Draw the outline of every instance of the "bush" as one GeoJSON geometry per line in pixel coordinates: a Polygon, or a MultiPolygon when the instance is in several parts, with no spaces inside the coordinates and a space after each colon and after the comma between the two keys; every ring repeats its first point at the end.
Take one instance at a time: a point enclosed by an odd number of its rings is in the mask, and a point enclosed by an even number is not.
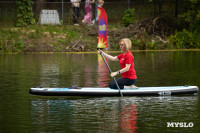
{"type": "Polygon", "coordinates": [[[136,22],[135,13],[135,9],[131,8],[133,9],[130,9],[126,10],[123,14],[122,20],[122,24],[125,26],[127,26],[136,22]]]}
{"type": "Polygon", "coordinates": [[[183,31],[179,31],[174,34],[176,35],[171,35],[169,39],[170,39],[170,43],[174,45],[179,49],[184,48],[200,48],[200,37],[199,39],[200,33],[200,1],[195,0],[191,0],[186,4],[187,6],[187,11],[185,12],[181,15],[179,17],[185,21],[188,25],[187,30],[185,28],[183,31]]]}
{"type": "Polygon", "coordinates": [[[35,21],[33,17],[32,6],[33,2],[30,0],[16,0],[17,8],[17,21],[16,26],[20,26],[18,27],[25,26],[29,26],[30,24],[34,24],[35,22],[35,21]]]}
{"type": "Polygon", "coordinates": [[[200,48],[200,40],[199,35],[200,37],[200,32],[196,31],[188,31],[184,29],[183,31],[176,32],[175,35],[171,35],[169,39],[170,40],[170,44],[175,45],[178,49],[189,48],[200,48]]]}

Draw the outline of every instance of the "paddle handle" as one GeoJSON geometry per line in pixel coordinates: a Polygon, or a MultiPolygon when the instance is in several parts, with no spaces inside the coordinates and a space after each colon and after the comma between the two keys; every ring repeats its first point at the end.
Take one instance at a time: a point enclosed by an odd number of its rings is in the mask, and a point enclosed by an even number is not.
{"type": "Polygon", "coordinates": [[[107,62],[102,54],[102,52],[100,52],[100,54],[102,57],[110,72],[111,74],[112,72],[112,71],[109,66],[107,62]]]}
{"type": "MultiPolygon", "coordinates": [[[[100,54],[102,57],[110,72],[111,74],[112,72],[112,71],[109,66],[107,62],[102,54],[102,52],[100,52],[100,54]]],[[[117,87],[121,96],[123,97],[123,94],[122,94],[118,84],[115,77],[113,77],[117,87]]]]}

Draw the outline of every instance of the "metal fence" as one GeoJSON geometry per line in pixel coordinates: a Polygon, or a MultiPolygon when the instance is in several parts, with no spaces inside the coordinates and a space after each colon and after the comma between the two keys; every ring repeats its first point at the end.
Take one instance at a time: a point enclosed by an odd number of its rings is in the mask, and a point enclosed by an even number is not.
{"type": "MultiPolygon", "coordinates": [[[[118,1],[116,0],[116,2],[112,1],[113,2],[107,2],[105,1],[103,8],[107,11],[108,21],[111,25],[113,23],[120,22],[124,11],[130,8],[134,8],[135,10],[135,16],[137,19],[141,19],[147,17],[165,15],[163,16],[175,17],[183,12],[184,12],[184,6],[185,0],[153,0],[153,2],[149,2],[148,0],[142,0],[144,1],[138,0],[128,0],[118,1]]],[[[34,2],[33,7],[34,17],[36,21],[37,22],[38,22],[40,13],[42,9],[50,9],[57,10],[59,14],[59,18],[63,21],[63,24],[72,24],[72,7],[70,1],[66,2],[62,0],[59,1],[61,2],[34,2]]],[[[17,9],[16,4],[14,1],[0,1],[0,25],[14,25],[17,17],[16,10],[17,9]]],[[[83,19],[85,12],[84,7],[85,3],[81,1],[80,10],[81,18],[83,19]]],[[[93,19],[95,16],[95,6],[93,3],[93,19]]]]}

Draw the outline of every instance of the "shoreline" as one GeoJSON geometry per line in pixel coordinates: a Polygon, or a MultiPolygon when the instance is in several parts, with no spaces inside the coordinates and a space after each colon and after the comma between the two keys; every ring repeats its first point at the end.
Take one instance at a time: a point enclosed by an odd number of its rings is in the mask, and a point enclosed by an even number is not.
{"type": "MultiPolygon", "coordinates": [[[[75,52],[69,51],[71,52],[26,52],[10,53],[0,53],[0,55],[8,55],[23,54],[95,54],[98,52],[96,51],[87,51],[75,52]]],[[[169,52],[184,51],[200,51],[200,49],[167,49],[165,50],[132,50],[130,51],[134,53],[141,52],[169,52]]],[[[122,51],[105,51],[108,53],[119,53],[122,51]]]]}
{"type": "MultiPolygon", "coordinates": [[[[2,29],[0,32],[0,54],[10,54],[33,53],[96,53],[97,46],[98,40],[97,38],[98,34],[98,30],[96,25],[88,27],[83,25],[79,26],[80,27],[75,26],[65,25],[61,26],[41,25],[32,25],[28,27],[1,27],[2,29]]],[[[136,52],[141,51],[189,51],[198,51],[199,48],[195,49],[178,49],[175,45],[170,43],[169,38],[162,38],[156,35],[155,36],[144,32],[140,33],[132,33],[133,28],[128,30],[128,27],[121,27],[117,26],[110,26],[109,33],[109,48],[108,52],[113,53],[120,52],[118,47],[118,41],[125,36],[132,40],[132,51],[136,52]]]]}

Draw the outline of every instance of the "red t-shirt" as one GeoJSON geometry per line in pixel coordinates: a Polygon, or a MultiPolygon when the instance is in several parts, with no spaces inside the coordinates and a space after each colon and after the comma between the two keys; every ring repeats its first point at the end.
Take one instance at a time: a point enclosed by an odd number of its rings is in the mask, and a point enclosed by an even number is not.
{"type": "Polygon", "coordinates": [[[117,57],[120,61],[121,69],[122,69],[126,67],[126,64],[131,64],[130,69],[126,72],[122,73],[122,77],[125,78],[133,79],[137,79],[136,72],[134,68],[134,58],[131,52],[129,51],[128,50],[125,54],[123,53],[117,56],[117,57]]]}

